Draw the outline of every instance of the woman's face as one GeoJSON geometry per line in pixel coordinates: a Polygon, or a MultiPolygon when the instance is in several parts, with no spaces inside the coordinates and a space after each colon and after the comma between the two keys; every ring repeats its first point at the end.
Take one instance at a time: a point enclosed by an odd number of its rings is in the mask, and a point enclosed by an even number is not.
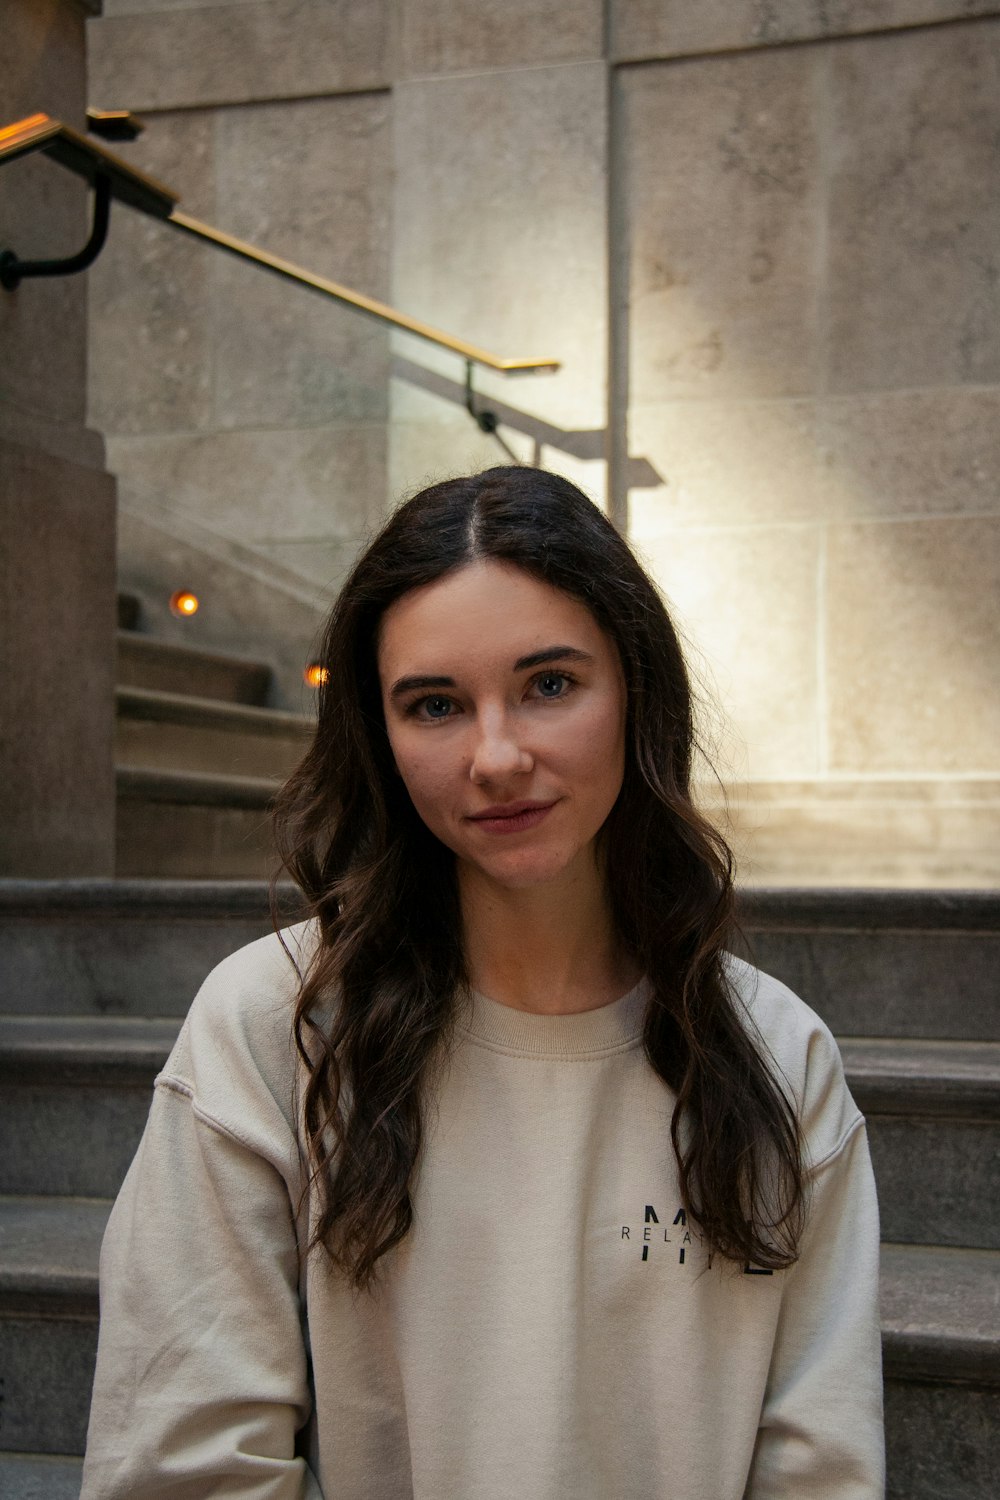
{"type": "Polygon", "coordinates": [[[425,825],[467,866],[508,888],[524,888],[573,876],[592,863],[594,840],[618,796],[624,771],[626,693],[617,649],[583,604],[512,565],[480,560],[401,597],[386,611],[380,626],[378,660],[385,719],[396,766],[425,825]]]}

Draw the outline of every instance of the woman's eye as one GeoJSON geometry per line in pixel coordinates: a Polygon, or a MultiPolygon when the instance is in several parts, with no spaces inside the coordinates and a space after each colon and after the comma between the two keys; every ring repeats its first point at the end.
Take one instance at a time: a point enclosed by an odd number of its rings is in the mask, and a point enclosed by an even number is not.
{"type": "Polygon", "coordinates": [[[567,677],[560,673],[547,673],[536,680],[536,685],[540,695],[547,698],[557,698],[563,695],[568,681],[567,677]]]}
{"type": "Polygon", "coordinates": [[[414,707],[416,711],[421,712],[425,717],[433,719],[443,719],[449,716],[452,707],[451,700],[445,697],[430,697],[419,701],[414,707]]]}

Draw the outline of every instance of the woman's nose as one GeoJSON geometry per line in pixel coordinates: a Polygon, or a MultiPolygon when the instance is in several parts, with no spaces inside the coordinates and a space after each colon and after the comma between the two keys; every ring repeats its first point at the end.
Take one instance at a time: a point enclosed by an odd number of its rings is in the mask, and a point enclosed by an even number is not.
{"type": "Polygon", "coordinates": [[[506,714],[481,715],[469,775],[476,784],[500,781],[507,777],[532,770],[533,758],[520,742],[506,714]]]}

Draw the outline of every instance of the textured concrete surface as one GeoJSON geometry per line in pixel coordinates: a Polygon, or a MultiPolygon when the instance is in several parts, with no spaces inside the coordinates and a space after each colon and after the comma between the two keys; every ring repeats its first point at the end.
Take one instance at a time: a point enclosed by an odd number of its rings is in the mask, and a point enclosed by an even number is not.
{"type": "Polygon", "coordinates": [[[201,649],[193,645],[182,647],[175,643],[122,630],[117,637],[117,683],[123,687],[143,688],[170,693],[188,693],[203,699],[215,699],[224,704],[262,705],[267,699],[270,671],[266,664],[243,657],[201,649]]]}
{"type": "Polygon", "coordinates": [[[751,922],[748,935],[755,963],[782,980],[811,1005],[838,1034],[1000,1041],[1000,992],[997,981],[1000,934],[943,932],[783,931],[755,930],[751,922]]]}
{"type": "Polygon", "coordinates": [[[698,802],[735,849],[740,883],[757,886],[841,887],[850,885],[914,888],[996,889],[1000,884],[1000,779],[955,776],[918,779],[830,777],[801,781],[756,782],[728,786],[724,798],[718,786],[704,785],[698,802]]]}
{"type": "Polygon", "coordinates": [[[815,774],[819,767],[820,746],[816,723],[820,688],[817,658],[817,599],[821,556],[819,539],[812,529],[788,526],[760,526],[743,528],[677,528],[641,538],[637,550],[657,579],[687,646],[688,656],[707,708],[706,736],[717,768],[726,779],[749,770],[750,777],[815,774]]]}
{"type": "Polygon", "coordinates": [[[603,7],[599,0],[569,0],[565,3],[538,4],[538,0],[513,0],[501,7],[484,7],[479,0],[404,0],[397,6],[399,31],[396,77],[432,75],[461,70],[477,70],[598,59],[603,53],[603,7]]]}
{"type": "Polygon", "coordinates": [[[994,1493],[996,1476],[1000,1465],[1000,1426],[996,1419],[998,1395],[995,1386],[907,1383],[892,1378],[885,1381],[885,1400],[888,1484],[886,1500],[985,1500],[994,1493]]]}
{"type": "Polygon", "coordinates": [[[624,61],[762,46],[921,25],[996,12],[992,0],[832,0],[705,0],[693,6],[687,0],[613,0],[611,7],[613,57],[624,61]]]}
{"type": "Polygon", "coordinates": [[[999,19],[970,26],[875,37],[830,49],[829,103],[833,149],[829,190],[830,225],[828,338],[830,390],[847,391],[995,383],[1000,377],[1000,333],[996,318],[996,247],[1000,231],[1000,206],[992,189],[996,172],[996,109],[1000,88],[1000,23],[999,19]]]}
{"type": "Polygon", "coordinates": [[[4,1442],[12,1452],[83,1454],[96,1354],[98,1329],[96,1301],[91,1319],[47,1317],[4,1317],[0,1312],[0,1366],[4,1379],[4,1442]]]}
{"type": "Polygon", "coordinates": [[[885,1116],[872,1113],[868,1117],[868,1133],[879,1196],[882,1236],[897,1242],[1000,1249],[1000,1225],[996,1211],[996,1184],[1000,1167],[1000,1124],[997,1120],[972,1122],[885,1116]]]}
{"type": "Polygon", "coordinates": [[[1000,697],[996,692],[996,663],[1000,658],[1000,619],[994,603],[1000,595],[1000,517],[900,521],[887,525],[831,526],[829,534],[826,613],[830,768],[845,773],[865,771],[915,775],[958,771],[988,776],[1000,770],[1000,697]]]}
{"type": "Polygon", "coordinates": [[[8,1500],[79,1500],[82,1478],[82,1462],[78,1459],[60,1457],[0,1452],[0,1489],[8,1500]]]}
{"type": "Polygon", "coordinates": [[[0,676],[4,695],[0,742],[0,826],[0,875],[49,877],[111,874],[113,869],[114,807],[112,748],[114,722],[113,689],[115,610],[115,497],[113,480],[96,470],[0,441],[0,676]]]}
{"type": "Polygon", "coordinates": [[[230,953],[270,931],[267,888],[261,881],[222,884],[203,881],[172,883],[115,881],[111,882],[0,882],[0,1012],[11,1014],[154,1016],[183,1016],[208,971],[230,953]]]}
{"type": "Polygon", "coordinates": [[[386,7],[381,0],[274,0],[269,4],[226,3],[196,8],[143,8],[139,15],[109,15],[89,28],[91,92],[108,107],[125,107],[138,111],[224,103],[240,103],[263,98],[302,97],[377,88],[386,84],[386,7]]]}
{"type": "Polygon", "coordinates": [[[269,813],[258,795],[253,798],[255,805],[228,805],[220,798],[213,802],[149,799],[138,795],[118,801],[116,871],[121,878],[264,880],[281,873],[279,861],[271,834],[269,813]]]}
{"type": "Polygon", "coordinates": [[[118,765],[243,776],[287,776],[304,754],[314,731],[314,718],[235,704],[223,705],[209,699],[120,687],[117,691],[116,761],[118,765]]]}

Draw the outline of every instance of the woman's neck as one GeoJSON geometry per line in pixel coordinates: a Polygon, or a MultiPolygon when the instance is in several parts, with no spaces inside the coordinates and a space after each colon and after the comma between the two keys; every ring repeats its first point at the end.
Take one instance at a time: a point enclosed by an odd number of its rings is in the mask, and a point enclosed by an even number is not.
{"type": "Polygon", "coordinates": [[[641,975],[633,960],[621,951],[601,877],[593,868],[559,882],[519,890],[495,886],[476,869],[460,866],[458,871],[467,969],[473,988],[495,1000],[519,1010],[550,1014],[568,1014],[595,1009],[617,1000],[637,983],[641,975]]]}

